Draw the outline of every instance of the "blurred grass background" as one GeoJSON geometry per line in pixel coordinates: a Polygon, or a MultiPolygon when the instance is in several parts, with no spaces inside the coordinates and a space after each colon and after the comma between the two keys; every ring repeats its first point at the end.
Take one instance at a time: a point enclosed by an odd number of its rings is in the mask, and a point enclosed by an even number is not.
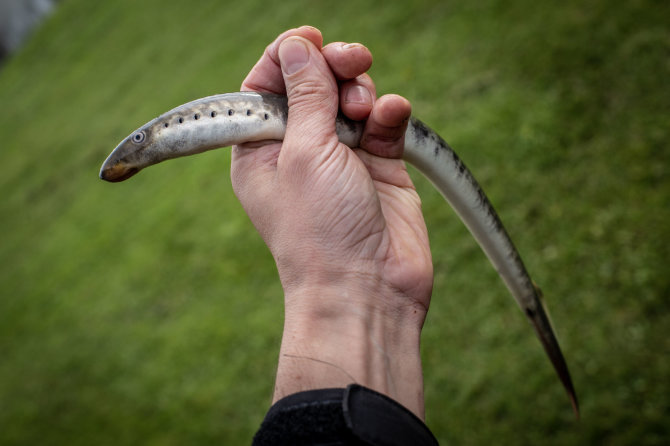
{"type": "Polygon", "coordinates": [[[363,41],[376,57],[371,72],[381,93],[397,92],[411,99],[416,114],[449,140],[483,185],[520,250],[535,281],[542,286],[580,397],[583,419],[575,422],[565,395],[529,325],[468,233],[430,185],[415,174],[431,236],[436,274],[433,303],[423,336],[428,424],[443,444],[557,444],[660,445],[670,443],[670,180],[669,176],[670,70],[670,3],[652,0],[535,2],[530,0],[456,2],[322,1],[260,2],[150,0],[102,2],[65,0],[27,45],[0,69],[0,234],[0,445],[248,444],[269,405],[282,326],[282,295],[271,257],[231,193],[227,149],[155,166],[124,184],[110,185],[97,180],[98,167],[115,144],[139,125],[174,106],[205,95],[235,90],[269,41],[288,28],[309,23],[322,29],[326,40],[363,41]]]}

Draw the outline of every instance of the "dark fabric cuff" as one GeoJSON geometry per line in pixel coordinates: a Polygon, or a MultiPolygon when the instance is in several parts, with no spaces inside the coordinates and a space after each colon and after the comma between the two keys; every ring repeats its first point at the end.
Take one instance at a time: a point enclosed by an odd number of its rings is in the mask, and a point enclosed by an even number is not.
{"type": "Polygon", "coordinates": [[[424,423],[410,411],[389,397],[359,385],[353,384],[345,388],[311,390],[290,395],[280,400],[271,407],[253,441],[253,446],[278,445],[320,445],[337,446],[341,445],[436,446],[438,442],[424,423]]]}

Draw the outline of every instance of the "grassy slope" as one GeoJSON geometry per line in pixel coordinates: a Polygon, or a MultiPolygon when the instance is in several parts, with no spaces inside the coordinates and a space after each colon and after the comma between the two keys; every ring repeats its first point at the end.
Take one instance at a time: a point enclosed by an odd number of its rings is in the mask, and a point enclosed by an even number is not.
{"type": "Polygon", "coordinates": [[[363,41],[377,57],[372,71],[381,92],[398,92],[412,99],[416,113],[448,138],[486,188],[547,298],[581,397],[584,419],[575,424],[563,393],[531,331],[473,241],[431,187],[417,177],[433,245],[436,269],[435,298],[424,336],[428,423],[444,444],[661,444],[669,435],[670,358],[667,263],[670,258],[669,108],[670,33],[663,20],[670,12],[664,1],[630,1],[611,8],[608,1],[568,2],[546,9],[529,0],[477,2],[468,6],[429,1],[404,3],[343,1],[335,9],[326,2],[228,2],[121,1],[104,3],[69,0],[0,73],[0,136],[3,173],[0,177],[0,265],[0,444],[247,444],[267,408],[281,328],[281,294],[271,258],[232,195],[227,172],[229,156],[225,150],[157,166],[126,183],[112,186],[96,180],[97,168],[111,148],[132,129],[174,105],[208,94],[234,90],[267,43],[283,29],[308,22],[321,28],[327,40],[363,41]]]}

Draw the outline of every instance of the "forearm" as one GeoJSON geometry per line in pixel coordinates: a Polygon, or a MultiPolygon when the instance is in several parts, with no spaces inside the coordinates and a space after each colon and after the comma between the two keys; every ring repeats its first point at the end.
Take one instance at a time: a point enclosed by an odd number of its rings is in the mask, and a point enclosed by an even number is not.
{"type": "Polygon", "coordinates": [[[419,345],[421,328],[425,315],[424,308],[397,304],[408,301],[406,297],[394,296],[394,292],[382,286],[372,287],[366,286],[354,288],[348,283],[346,286],[308,287],[287,292],[285,323],[276,381],[274,401],[290,394],[306,390],[322,388],[343,387],[355,382],[385,394],[402,404],[422,419],[424,415],[423,382],[419,345]]]}

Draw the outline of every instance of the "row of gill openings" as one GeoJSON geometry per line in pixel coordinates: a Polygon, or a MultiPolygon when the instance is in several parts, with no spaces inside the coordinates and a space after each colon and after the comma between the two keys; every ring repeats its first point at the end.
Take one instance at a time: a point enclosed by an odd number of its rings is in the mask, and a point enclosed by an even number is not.
{"type": "MultiPolygon", "coordinates": [[[[211,118],[215,118],[218,114],[215,110],[211,110],[208,114],[211,118]]],[[[192,116],[194,120],[198,120],[202,117],[200,113],[196,113],[192,116]]],[[[227,110],[227,116],[231,116],[235,114],[235,112],[232,108],[227,110]]],[[[184,122],[184,117],[180,116],[177,121],[180,125],[184,122]]],[[[266,112],[263,116],[263,120],[268,120],[270,115],[266,112]]],[[[252,111],[247,108],[246,113],[247,117],[252,115],[252,111]]],[[[169,122],[164,122],[164,128],[169,128],[169,122]]]]}

